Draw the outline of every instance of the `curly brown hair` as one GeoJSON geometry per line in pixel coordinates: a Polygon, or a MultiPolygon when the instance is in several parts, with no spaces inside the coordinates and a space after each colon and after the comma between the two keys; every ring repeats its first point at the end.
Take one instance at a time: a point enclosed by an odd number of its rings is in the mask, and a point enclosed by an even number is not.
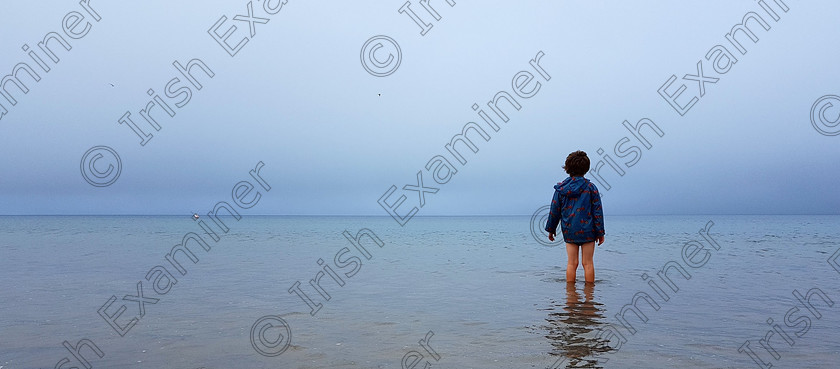
{"type": "Polygon", "coordinates": [[[587,155],[584,151],[576,151],[569,154],[566,159],[565,164],[562,168],[571,176],[582,176],[589,171],[590,167],[590,161],[587,155]]]}

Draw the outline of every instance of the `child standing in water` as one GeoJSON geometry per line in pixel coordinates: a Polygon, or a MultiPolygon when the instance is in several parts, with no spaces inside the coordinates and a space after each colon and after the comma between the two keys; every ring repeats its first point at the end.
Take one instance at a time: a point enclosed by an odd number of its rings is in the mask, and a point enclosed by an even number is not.
{"type": "Polygon", "coordinates": [[[595,277],[593,258],[595,245],[595,240],[600,246],[604,241],[604,233],[603,212],[599,193],[597,187],[583,176],[590,169],[590,161],[586,153],[582,151],[576,151],[568,155],[563,168],[570,177],[554,186],[555,190],[545,230],[549,233],[548,239],[553,242],[559,222],[566,245],[568,259],[566,273],[566,283],[575,283],[580,253],[587,283],[594,283],[595,277]]]}

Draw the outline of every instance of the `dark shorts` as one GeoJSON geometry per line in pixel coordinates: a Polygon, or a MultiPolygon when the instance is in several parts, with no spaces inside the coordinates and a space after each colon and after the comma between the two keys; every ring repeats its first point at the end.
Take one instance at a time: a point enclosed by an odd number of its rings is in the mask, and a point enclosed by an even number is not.
{"type": "Polygon", "coordinates": [[[574,242],[568,241],[564,241],[567,243],[574,244],[578,246],[581,246],[587,243],[591,243],[596,241],[593,240],[592,241],[574,242]]]}

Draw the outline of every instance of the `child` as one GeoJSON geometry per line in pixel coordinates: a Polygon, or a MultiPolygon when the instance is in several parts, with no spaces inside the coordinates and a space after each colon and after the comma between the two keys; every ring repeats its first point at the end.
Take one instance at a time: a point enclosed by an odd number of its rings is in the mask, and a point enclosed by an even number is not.
{"type": "Polygon", "coordinates": [[[553,242],[558,222],[561,226],[562,235],[565,242],[568,258],[566,273],[566,283],[575,283],[579,249],[582,256],[582,260],[586,283],[595,283],[593,257],[596,239],[600,246],[604,241],[604,233],[603,214],[600,197],[597,187],[583,176],[590,169],[590,161],[586,153],[582,151],[576,151],[568,155],[563,168],[570,176],[563,181],[554,186],[555,190],[545,230],[549,233],[548,239],[553,242]]]}

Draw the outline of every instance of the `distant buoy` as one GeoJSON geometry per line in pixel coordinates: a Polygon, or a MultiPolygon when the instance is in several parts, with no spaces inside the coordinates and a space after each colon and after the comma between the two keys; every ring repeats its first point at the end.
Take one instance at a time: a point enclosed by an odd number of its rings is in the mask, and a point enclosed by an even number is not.
{"type": "Polygon", "coordinates": [[[193,217],[194,220],[198,220],[199,219],[199,215],[196,213],[194,213],[192,217],[193,217]]]}

